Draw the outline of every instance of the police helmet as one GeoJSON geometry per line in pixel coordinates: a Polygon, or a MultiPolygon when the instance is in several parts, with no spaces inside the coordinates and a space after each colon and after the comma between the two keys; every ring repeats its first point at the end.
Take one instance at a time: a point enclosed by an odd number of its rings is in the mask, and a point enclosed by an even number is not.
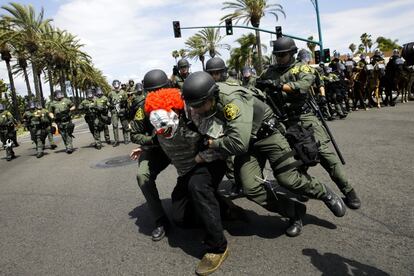
{"type": "Polygon", "coordinates": [[[99,87],[97,87],[96,90],[96,96],[99,98],[103,96],[104,95],[102,89],[99,87]]]}
{"type": "Polygon", "coordinates": [[[333,56],[335,59],[339,59],[340,57],[340,53],[336,51],[335,51],[333,56]]]}
{"type": "Polygon", "coordinates": [[[112,86],[116,89],[117,89],[121,86],[121,82],[119,80],[115,80],[112,82],[112,86]]]}
{"type": "Polygon", "coordinates": [[[206,64],[206,70],[207,72],[218,71],[225,70],[226,68],[224,60],[218,57],[214,57],[209,59],[206,64]]]}
{"type": "Polygon", "coordinates": [[[137,92],[138,94],[142,94],[144,88],[143,87],[142,83],[139,83],[139,82],[135,84],[135,90],[134,88],[135,92],[137,92]]]}
{"type": "Polygon", "coordinates": [[[392,55],[399,55],[399,49],[393,49],[392,55]]]}
{"type": "Polygon", "coordinates": [[[297,48],[295,43],[294,40],[288,37],[281,37],[279,38],[273,42],[273,49],[272,53],[276,55],[280,54],[289,53],[295,53],[297,52],[297,48]]]}
{"type": "Polygon", "coordinates": [[[232,69],[228,71],[229,76],[235,78],[237,78],[237,73],[236,69],[232,68],[232,69]]]}
{"type": "Polygon", "coordinates": [[[352,59],[353,57],[354,56],[350,53],[346,53],[348,54],[346,55],[348,59],[352,59]]]}
{"type": "Polygon", "coordinates": [[[169,80],[165,72],[159,69],[155,69],[146,73],[143,80],[143,86],[146,91],[151,91],[165,87],[169,86],[169,80]]]}
{"type": "Polygon", "coordinates": [[[128,83],[130,86],[134,86],[135,83],[133,79],[130,79],[128,82],[128,83]]]}
{"type": "Polygon", "coordinates": [[[178,68],[180,68],[189,67],[190,65],[187,59],[180,59],[177,64],[178,68]]]}
{"type": "Polygon", "coordinates": [[[29,102],[28,107],[29,110],[32,110],[36,108],[36,106],[34,102],[29,102]]]}
{"type": "Polygon", "coordinates": [[[311,59],[311,53],[305,49],[300,49],[302,50],[299,50],[297,57],[298,60],[306,63],[310,61],[311,59]]]}
{"type": "Polygon", "coordinates": [[[374,52],[374,55],[377,56],[381,56],[381,51],[378,49],[377,48],[374,52]]]}
{"type": "Polygon", "coordinates": [[[202,71],[200,71],[192,74],[185,80],[183,85],[182,92],[182,96],[186,103],[191,106],[196,107],[202,104],[207,100],[215,96],[218,92],[218,87],[215,82],[215,81],[210,74],[202,71]]]}
{"type": "Polygon", "coordinates": [[[37,110],[38,109],[39,110],[43,108],[41,103],[40,102],[36,102],[35,106],[37,110]]]}
{"type": "Polygon", "coordinates": [[[0,104],[0,112],[3,112],[5,110],[5,106],[1,103],[0,104]]]}
{"type": "Polygon", "coordinates": [[[86,97],[89,99],[93,98],[94,94],[94,91],[91,89],[87,89],[86,92],[86,97]]]}
{"type": "Polygon", "coordinates": [[[55,98],[58,100],[62,99],[63,97],[64,99],[64,95],[61,90],[56,90],[55,93],[55,98]]]}
{"type": "Polygon", "coordinates": [[[362,53],[361,55],[360,53],[360,58],[361,60],[365,60],[366,58],[366,54],[362,53]]]}

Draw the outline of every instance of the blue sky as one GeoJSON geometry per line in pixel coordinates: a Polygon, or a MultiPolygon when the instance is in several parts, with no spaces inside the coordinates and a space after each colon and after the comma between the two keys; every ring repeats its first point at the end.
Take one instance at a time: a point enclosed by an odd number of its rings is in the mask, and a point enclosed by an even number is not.
{"type": "MultiPolygon", "coordinates": [[[[185,40],[197,31],[182,30],[182,38],[177,39],[173,38],[172,21],[179,20],[182,26],[217,25],[221,16],[229,12],[221,10],[223,0],[188,0],[182,1],[166,0],[49,0],[47,1],[17,1],[24,4],[30,4],[39,9],[44,6],[46,17],[55,19],[53,24],[78,36],[85,45],[84,50],[91,55],[96,66],[104,72],[110,82],[115,78],[124,82],[131,78],[138,82],[146,72],[155,68],[164,69],[169,75],[174,62],[170,52],[184,47],[185,40]]],[[[359,36],[365,32],[371,34],[374,39],[380,35],[394,39],[399,39],[400,44],[414,41],[414,6],[412,0],[369,0],[359,1],[355,0],[337,1],[319,0],[324,47],[346,54],[350,43],[359,44],[359,36]]],[[[285,33],[301,37],[313,36],[317,39],[317,28],[314,8],[310,0],[282,0],[269,2],[282,4],[286,13],[286,18],[280,15],[278,23],[271,14],[261,21],[261,28],[273,30],[276,25],[280,25],[285,33]]],[[[225,37],[222,41],[236,47],[234,41],[247,30],[234,29],[234,35],[225,37]]],[[[22,78],[15,78],[18,93],[26,95],[25,86],[22,78]]],[[[269,46],[269,41],[275,37],[268,34],[262,34],[262,43],[269,46]]],[[[0,77],[8,82],[4,64],[0,62],[0,77]]],[[[192,59],[192,71],[201,70],[201,63],[192,59]]],[[[222,58],[227,59],[229,55],[228,50],[221,50],[222,58]]],[[[303,42],[297,42],[298,47],[307,47],[303,42]]],[[[9,1],[0,0],[0,5],[6,5],[9,1]]]]}

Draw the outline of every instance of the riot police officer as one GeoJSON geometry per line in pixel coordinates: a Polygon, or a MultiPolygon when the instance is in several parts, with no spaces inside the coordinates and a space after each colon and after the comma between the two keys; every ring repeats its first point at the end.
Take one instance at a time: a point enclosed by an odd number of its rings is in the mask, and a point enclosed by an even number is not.
{"type": "MultiPolygon", "coordinates": [[[[85,99],[79,104],[78,109],[83,111],[84,113],[84,118],[93,137],[94,135],[94,125],[95,115],[93,105],[94,107],[94,90],[92,89],[87,89],[86,92],[86,99],[85,99]]],[[[94,147],[97,147],[96,143],[94,147]]]]}
{"type": "Polygon", "coordinates": [[[190,73],[189,71],[190,67],[190,62],[189,64],[188,60],[183,58],[178,61],[177,66],[174,66],[173,69],[173,74],[171,78],[171,80],[173,84],[173,86],[178,88],[181,89],[184,82],[184,81],[190,73]]]}
{"type": "Polygon", "coordinates": [[[11,161],[15,156],[15,154],[13,150],[15,133],[16,133],[15,127],[17,123],[17,122],[13,116],[10,112],[6,110],[4,105],[0,103],[0,139],[6,151],[6,159],[7,161],[11,161]]]}
{"type": "Polygon", "coordinates": [[[119,145],[118,119],[121,123],[123,132],[124,141],[125,145],[129,143],[129,126],[127,118],[126,110],[127,104],[127,95],[125,91],[121,88],[121,84],[118,80],[114,80],[112,84],[113,90],[109,93],[108,98],[111,110],[111,116],[114,135],[114,142],[113,146],[115,147],[119,145]]]}
{"type": "Polygon", "coordinates": [[[329,145],[330,140],[326,130],[314,113],[308,103],[310,88],[314,82],[314,76],[308,65],[301,62],[295,61],[294,54],[298,51],[293,39],[286,37],[281,37],[274,42],[273,47],[273,53],[276,57],[276,65],[270,67],[260,78],[263,80],[272,80],[277,82],[277,86],[267,91],[270,96],[276,98],[276,100],[281,99],[281,103],[284,107],[288,117],[288,126],[298,125],[299,124],[307,128],[312,128],[315,138],[320,144],[318,150],[321,161],[321,164],[341,191],[346,196],[346,203],[350,208],[355,209],[360,208],[361,201],[357,196],[355,190],[349,183],[346,177],[341,163],[335,153],[330,150],[329,145]]]}
{"type": "Polygon", "coordinates": [[[36,146],[37,153],[36,158],[40,158],[44,155],[43,151],[45,146],[45,142],[47,135],[52,119],[49,114],[48,110],[44,109],[40,103],[36,103],[36,111],[34,111],[31,120],[30,120],[32,132],[34,133],[34,135],[36,146]]]}
{"type": "Polygon", "coordinates": [[[153,217],[155,225],[151,235],[153,241],[159,241],[165,236],[169,226],[169,221],[161,203],[155,181],[159,173],[165,169],[170,164],[170,160],[159,146],[157,138],[154,132],[154,128],[146,115],[144,111],[144,102],[146,94],[151,91],[157,90],[161,88],[169,86],[169,80],[166,74],[161,70],[155,69],[146,73],[143,80],[143,84],[144,92],[135,114],[134,119],[131,125],[131,138],[132,142],[141,146],[147,148],[140,156],[138,161],[137,182],[146,200],[153,217]]]}
{"type": "Polygon", "coordinates": [[[73,146],[72,142],[74,127],[76,126],[72,122],[71,111],[74,111],[76,107],[70,99],[64,97],[64,94],[59,90],[55,90],[55,100],[50,103],[49,107],[50,117],[55,120],[62,138],[64,142],[66,149],[66,153],[71,154],[73,151],[73,146]]]}
{"type": "Polygon", "coordinates": [[[96,148],[99,150],[102,146],[101,139],[101,133],[103,130],[105,140],[107,144],[111,144],[108,126],[111,122],[111,119],[108,114],[109,110],[109,105],[107,97],[104,95],[102,90],[98,87],[96,90],[96,97],[93,103],[94,116],[93,125],[93,134],[95,141],[96,148]]]}

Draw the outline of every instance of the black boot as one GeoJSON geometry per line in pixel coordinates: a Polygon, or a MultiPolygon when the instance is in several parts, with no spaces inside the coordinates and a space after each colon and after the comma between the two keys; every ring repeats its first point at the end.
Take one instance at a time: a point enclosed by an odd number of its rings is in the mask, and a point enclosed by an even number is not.
{"type": "Polygon", "coordinates": [[[42,152],[38,152],[40,153],[37,153],[36,157],[39,158],[43,157],[44,153],[42,152]]]}
{"type": "Polygon", "coordinates": [[[57,145],[53,144],[50,146],[52,150],[56,149],[57,147],[57,145]]]}
{"type": "Polygon", "coordinates": [[[352,209],[359,209],[361,205],[361,202],[356,193],[354,189],[351,190],[351,191],[345,194],[345,202],[348,207],[352,209]]]}
{"type": "Polygon", "coordinates": [[[297,202],[295,212],[296,214],[294,218],[290,218],[289,223],[290,226],[287,228],[285,232],[287,236],[291,237],[295,237],[301,234],[303,226],[302,219],[306,213],[306,205],[298,203],[297,202]]]}
{"type": "Polygon", "coordinates": [[[346,208],[344,203],[341,198],[326,186],[326,193],[321,199],[336,217],[340,217],[344,216],[346,212],[346,208]]]}
{"type": "Polygon", "coordinates": [[[167,230],[169,226],[169,223],[164,222],[162,223],[157,223],[155,228],[152,232],[151,235],[153,241],[159,241],[165,237],[167,230]]]}
{"type": "Polygon", "coordinates": [[[113,147],[115,147],[119,146],[119,142],[117,141],[116,140],[113,144],[113,147]]]}

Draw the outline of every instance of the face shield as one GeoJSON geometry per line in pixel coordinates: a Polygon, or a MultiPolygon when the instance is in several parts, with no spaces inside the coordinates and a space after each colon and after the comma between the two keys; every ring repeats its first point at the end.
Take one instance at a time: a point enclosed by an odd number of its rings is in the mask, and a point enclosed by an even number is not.
{"type": "Polygon", "coordinates": [[[276,65],[283,66],[288,66],[292,61],[293,56],[291,52],[285,52],[277,53],[273,52],[273,59],[276,65]]]}
{"type": "Polygon", "coordinates": [[[173,111],[171,111],[167,112],[166,110],[162,109],[157,109],[159,110],[155,110],[150,113],[150,121],[151,123],[154,127],[156,131],[156,134],[165,137],[166,139],[170,139],[173,138],[178,128],[179,122],[179,116],[173,111]]]}

